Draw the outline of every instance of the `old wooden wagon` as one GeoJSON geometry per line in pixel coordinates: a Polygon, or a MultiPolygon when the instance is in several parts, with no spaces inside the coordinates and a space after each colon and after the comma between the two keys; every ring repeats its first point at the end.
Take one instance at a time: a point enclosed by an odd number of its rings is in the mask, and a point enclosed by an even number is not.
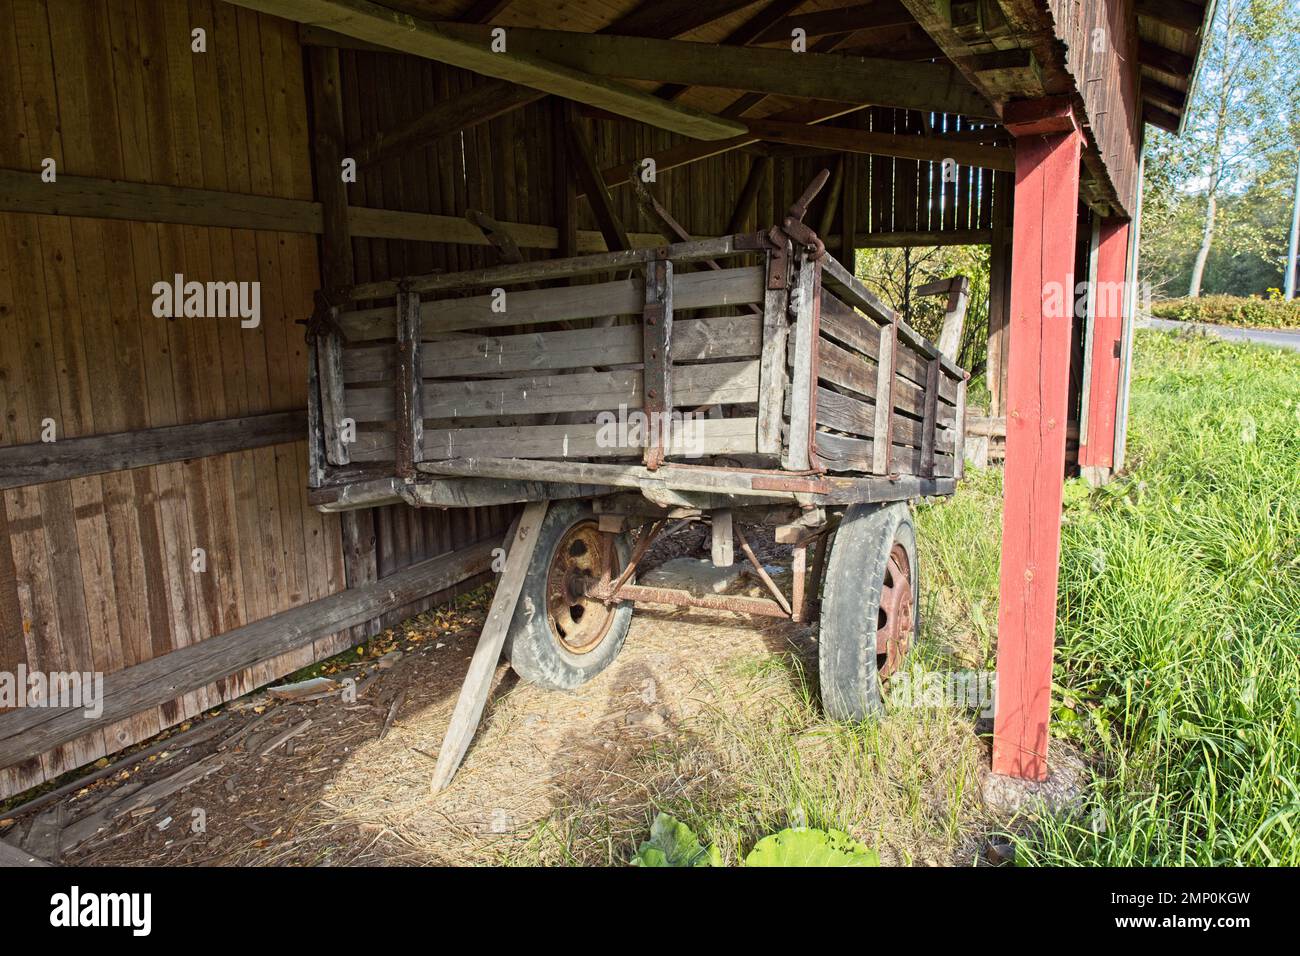
{"type": "Polygon", "coordinates": [[[823,170],[780,224],[770,230],[640,249],[446,274],[429,274],[321,291],[311,323],[310,480],[322,508],[357,507],[395,494],[415,506],[475,506],[523,501],[544,503],[511,533],[522,584],[498,592],[499,634],[487,627],[480,642],[489,661],[506,645],[513,666],[526,680],[569,689],[595,676],[618,655],[634,603],[675,604],[806,620],[826,577],[820,664],[825,708],[835,717],[861,718],[881,705],[881,680],[899,666],[916,633],[919,569],[908,498],[951,494],[962,473],[967,374],[832,257],[802,217],[830,174],[823,170]],[[709,522],[715,566],[733,562],[733,536],[771,596],[759,598],[636,585],[637,564],[668,523],[709,522]],[[777,540],[794,546],[792,593],[787,597],[754,554],[736,518],[774,527],[777,540]],[[544,502],[570,502],[546,512],[544,502]]]}

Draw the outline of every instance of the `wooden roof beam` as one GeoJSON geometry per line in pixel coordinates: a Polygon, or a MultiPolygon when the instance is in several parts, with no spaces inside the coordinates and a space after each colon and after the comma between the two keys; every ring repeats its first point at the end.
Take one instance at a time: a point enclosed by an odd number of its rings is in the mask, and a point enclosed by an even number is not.
{"type": "Polygon", "coordinates": [[[1184,110],[1186,105],[1186,93],[1147,77],[1143,77],[1141,81],[1141,96],[1146,100],[1170,111],[1181,114],[1184,110]]]}
{"type": "MultiPolygon", "coordinates": [[[[736,28],[721,41],[721,45],[744,46],[754,41],[758,36],[775,23],[802,4],[806,0],[774,0],[736,28]]],[[[683,84],[667,84],[655,91],[655,95],[668,99],[675,99],[690,88],[683,84]]]]}
{"type": "Polygon", "coordinates": [[[1140,40],[1138,46],[1138,60],[1140,64],[1180,78],[1190,77],[1194,66],[1194,58],[1146,40],[1140,40]]]}
{"type": "Polygon", "coordinates": [[[1206,8],[1202,5],[1182,0],[1138,0],[1136,7],[1137,15],[1154,21],[1190,36],[1195,36],[1201,32],[1206,14],[1206,8]]]}
{"type": "MultiPolygon", "coordinates": [[[[509,31],[507,42],[514,55],[545,59],[569,69],[599,76],[736,89],[759,93],[952,113],[985,118],[996,116],[991,106],[952,65],[941,63],[914,63],[812,52],[800,53],[783,50],[518,28],[509,31]]],[[[487,28],[458,24],[435,25],[468,43],[486,43],[487,28]]]]}
{"type": "MultiPolygon", "coordinates": [[[[517,51],[494,53],[486,42],[467,40],[430,21],[363,0],[231,0],[237,5],[301,23],[318,26],[398,51],[438,61],[598,107],[689,137],[706,140],[725,139],[744,133],[744,125],[681,104],[668,102],[614,81],[560,65],[545,58],[517,51]]],[[[481,27],[457,26],[467,29],[485,30],[481,27]]]]}
{"type": "Polygon", "coordinates": [[[511,4],[512,0],[478,0],[460,17],[464,22],[477,23],[490,23],[494,18],[502,13],[511,4]]]}
{"type": "Polygon", "coordinates": [[[1180,117],[1146,101],[1143,105],[1143,121],[1172,133],[1177,133],[1180,125],[1180,117]]]}

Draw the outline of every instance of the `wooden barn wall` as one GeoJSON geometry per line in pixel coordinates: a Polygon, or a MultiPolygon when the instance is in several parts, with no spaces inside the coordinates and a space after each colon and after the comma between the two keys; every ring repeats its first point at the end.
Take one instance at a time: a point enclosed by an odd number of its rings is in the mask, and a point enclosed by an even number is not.
{"type": "MultiPolygon", "coordinates": [[[[316,238],[301,234],[7,213],[0,220],[0,444],[36,443],[46,418],[67,438],[238,417],[304,407],[306,346],[296,320],[308,314],[318,279],[316,238]],[[248,280],[261,282],[261,327],[243,330],[237,319],[165,319],[152,316],[152,285],[177,273],[196,280],[248,280]]],[[[115,672],[282,610],[332,593],[344,586],[338,519],[309,508],[305,500],[306,444],[299,442],[8,490],[0,498],[0,668],[115,672]],[[206,549],[208,572],[191,572],[191,552],[206,549]]],[[[0,1],[0,167],[37,171],[49,156],[63,173],[310,200],[312,192],[302,58],[294,25],[210,0],[139,0],[133,2],[0,1]],[[207,30],[207,53],[191,53],[191,29],[207,30]]],[[[345,636],[317,642],[0,772],[0,798],[96,759],[346,646],[345,636]]]]}
{"type": "Polygon", "coordinates": [[[1091,135],[1095,140],[1124,212],[1134,215],[1142,128],[1136,22],[1133,0],[1091,0],[1087,4],[1072,0],[1050,0],[1055,35],[1067,46],[1066,66],[1074,77],[1087,113],[1091,135]]]}

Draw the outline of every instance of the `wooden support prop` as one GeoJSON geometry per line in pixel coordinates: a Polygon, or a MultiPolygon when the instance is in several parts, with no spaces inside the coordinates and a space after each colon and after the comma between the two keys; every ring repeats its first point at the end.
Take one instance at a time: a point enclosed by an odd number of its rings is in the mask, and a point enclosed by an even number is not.
{"type": "MultiPolygon", "coordinates": [[[[447,730],[444,735],[431,783],[431,790],[435,795],[447,786],[461,764],[480,721],[488,696],[492,677],[499,660],[529,566],[536,551],[541,524],[546,514],[549,501],[530,502],[524,509],[515,528],[503,571],[496,588],[491,605],[447,730]]],[[[537,609],[537,613],[545,613],[544,609],[537,609]]]]}
{"type": "MultiPolygon", "coordinates": [[[[1071,336],[1071,310],[1059,315],[1044,312],[1049,290],[1073,288],[1081,136],[1076,127],[1052,133],[1024,133],[1009,127],[1018,138],[1011,290],[1011,349],[1008,373],[1006,457],[998,635],[997,700],[992,761],[993,772],[1041,781],[1047,777],[1052,667],[1057,598],[1071,336]]],[[[1069,302],[1069,294],[1054,299],[1069,302]]]]}
{"type": "Polygon", "coordinates": [[[732,566],[734,562],[733,521],[733,515],[731,509],[717,509],[711,513],[710,536],[712,561],[715,567],[723,568],[732,566]]]}
{"type": "Polygon", "coordinates": [[[967,410],[967,379],[963,378],[959,383],[954,426],[955,439],[954,456],[954,478],[959,479],[964,478],[967,410]]]}
{"type": "Polygon", "coordinates": [[[235,0],[237,5],[301,23],[323,27],[398,51],[434,60],[585,103],[683,135],[703,139],[726,138],[744,132],[740,124],[679,104],[665,102],[632,87],[570,68],[530,53],[494,52],[490,43],[465,32],[485,29],[467,24],[440,24],[364,0],[235,0]]]}
{"type": "Polygon", "coordinates": [[[396,458],[396,475],[408,480],[416,475],[416,464],[423,460],[423,397],[421,363],[421,330],[420,297],[418,293],[399,292],[397,298],[397,343],[395,440],[396,458]]]}
{"type": "Polygon", "coordinates": [[[21,487],[249,449],[302,440],[308,417],[300,410],[103,435],[59,439],[51,443],[37,443],[0,447],[0,489],[21,487]]]}
{"type": "MultiPolygon", "coordinates": [[[[316,349],[318,367],[317,374],[321,392],[323,433],[327,460],[330,465],[341,466],[351,463],[347,440],[350,424],[346,411],[342,370],[342,346],[340,336],[334,332],[327,332],[317,338],[316,349]]],[[[338,308],[331,306],[322,306],[336,322],[338,314],[338,308]]]]}
{"type": "Polygon", "coordinates": [[[671,348],[673,316],[673,262],[660,257],[646,267],[645,304],[643,315],[643,401],[649,434],[643,457],[647,469],[654,470],[662,463],[667,449],[672,443],[668,431],[672,425],[669,419],[673,405],[671,348]]]}

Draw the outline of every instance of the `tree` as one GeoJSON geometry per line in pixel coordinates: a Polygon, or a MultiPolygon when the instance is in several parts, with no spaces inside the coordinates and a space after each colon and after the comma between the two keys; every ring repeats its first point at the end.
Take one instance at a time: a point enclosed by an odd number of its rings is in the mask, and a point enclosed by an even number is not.
{"type": "Polygon", "coordinates": [[[1295,88],[1287,85],[1295,52],[1295,11],[1283,0],[1220,0],[1203,51],[1198,94],[1193,96],[1182,142],[1168,150],[1169,158],[1190,171],[1204,186],[1204,222],[1189,281],[1188,296],[1199,296],[1216,231],[1220,203],[1262,159],[1291,139],[1293,97],[1283,92],[1295,88]],[[1279,110],[1279,92],[1283,101],[1279,110]]]}

